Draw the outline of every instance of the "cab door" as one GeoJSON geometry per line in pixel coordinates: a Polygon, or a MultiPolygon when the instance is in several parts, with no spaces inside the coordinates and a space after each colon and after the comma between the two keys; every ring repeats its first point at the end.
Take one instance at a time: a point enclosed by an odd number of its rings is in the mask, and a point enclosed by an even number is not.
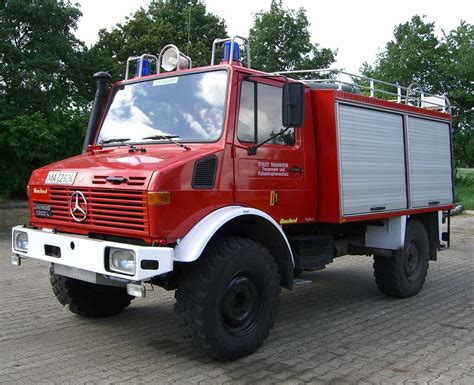
{"type": "Polygon", "coordinates": [[[291,128],[284,134],[257,148],[256,155],[249,155],[248,148],[264,141],[284,129],[282,125],[282,88],[284,83],[275,80],[255,77],[246,77],[241,78],[239,103],[234,141],[234,151],[235,199],[237,203],[259,209],[269,214],[280,224],[287,224],[300,223],[308,220],[304,217],[305,179],[304,153],[300,128],[291,128]]]}

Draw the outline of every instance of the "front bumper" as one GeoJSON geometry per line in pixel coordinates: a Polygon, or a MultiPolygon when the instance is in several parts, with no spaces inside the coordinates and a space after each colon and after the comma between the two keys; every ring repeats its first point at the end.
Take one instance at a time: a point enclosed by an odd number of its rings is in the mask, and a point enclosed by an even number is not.
{"type": "Polygon", "coordinates": [[[23,226],[12,227],[12,252],[22,258],[31,258],[90,272],[103,275],[112,278],[118,278],[132,282],[141,282],[173,270],[173,261],[174,249],[167,247],[158,247],[140,246],[94,239],[79,235],[63,234],[54,233],[49,230],[30,229],[23,226]],[[136,258],[136,271],[134,276],[110,271],[106,269],[106,248],[121,248],[134,251],[136,258]],[[24,252],[15,249],[13,236],[16,229],[28,233],[28,250],[24,252]],[[47,255],[47,251],[52,246],[60,249],[60,257],[47,255]],[[142,261],[157,261],[159,265],[147,263],[142,264],[142,261]],[[153,269],[149,269],[150,265],[153,265],[153,269]]]}

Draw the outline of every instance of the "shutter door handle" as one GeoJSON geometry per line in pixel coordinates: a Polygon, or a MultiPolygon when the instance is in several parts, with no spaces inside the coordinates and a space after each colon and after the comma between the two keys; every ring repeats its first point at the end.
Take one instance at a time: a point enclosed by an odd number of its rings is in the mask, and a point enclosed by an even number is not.
{"type": "Polygon", "coordinates": [[[385,210],[386,208],[386,206],[376,206],[378,207],[373,207],[369,209],[372,211],[376,211],[385,210]]]}

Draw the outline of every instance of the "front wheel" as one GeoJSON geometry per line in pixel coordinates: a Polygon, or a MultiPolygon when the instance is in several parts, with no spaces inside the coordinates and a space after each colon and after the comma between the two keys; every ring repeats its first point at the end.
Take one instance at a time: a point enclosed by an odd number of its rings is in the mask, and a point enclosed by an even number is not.
{"type": "Polygon", "coordinates": [[[277,315],[280,289],[277,267],[272,256],[263,246],[251,240],[237,237],[228,237],[217,240],[208,246],[197,262],[183,265],[175,297],[177,301],[175,311],[183,336],[193,347],[214,359],[224,361],[233,360],[252,353],[260,347],[273,325],[277,315]]]}
{"type": "Polygon", "coordinates": [[[391,258],[380,256],[374,256],[374,273],[377,286],[381,292],[392,297],[404,298],[416,295],[421,289],[425,281],[427,275],[429,262],[429,241],[425,226],[420,221],[414,220],[409,220],[407,224],[405,240],[404,250],[391,258]]]}

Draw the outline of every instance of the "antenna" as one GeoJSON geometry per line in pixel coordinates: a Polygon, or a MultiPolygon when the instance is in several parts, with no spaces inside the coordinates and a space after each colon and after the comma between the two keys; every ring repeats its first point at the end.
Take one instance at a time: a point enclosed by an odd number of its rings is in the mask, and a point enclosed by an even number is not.
{"type": "Polygon", "coordinates": [[[187,41],[186,52],[186,56],[190,55],[189,54],[190,39],[190,33],[191,21],[191,17],[192,3],[190,0],[188,3],[189,12],[188,19],[188,32],[187,41]]]}

